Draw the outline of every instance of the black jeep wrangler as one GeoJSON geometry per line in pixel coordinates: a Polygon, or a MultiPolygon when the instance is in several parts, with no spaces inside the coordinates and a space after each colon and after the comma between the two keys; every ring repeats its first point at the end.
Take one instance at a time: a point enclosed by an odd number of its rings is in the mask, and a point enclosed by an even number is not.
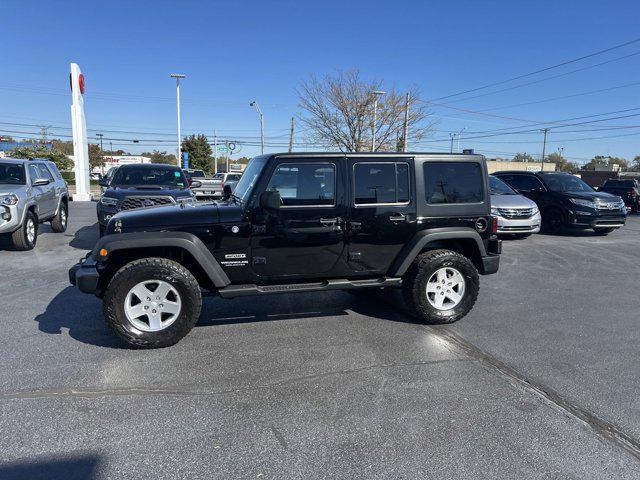
{"type": "Polygon", "coordinates": [[[128,344],[143,348],[172,346],[189,332],[199,318],[203,293],[210,292],[225,298],[256,295],[342,289],[402,288],[408,311],[426,323],[452,323],[469,313],[479,292],[479,275],[498,271],[501,242],[495,237],[496,221],[491,216],[485,157],[471,154],[397,153],[287,153],[260,156],[252,159],[232,195],[228,188],[222,201],[202,204],[178,204],[117,213],[108,223],[106,232],[89,255],[69,271],[70,281],[82,291],[102,297],[106,321],[128,344]]]}

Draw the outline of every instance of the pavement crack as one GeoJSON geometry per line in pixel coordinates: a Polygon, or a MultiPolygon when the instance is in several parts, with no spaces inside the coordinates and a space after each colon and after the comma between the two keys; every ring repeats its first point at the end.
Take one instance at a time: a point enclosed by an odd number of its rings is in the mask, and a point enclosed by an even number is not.
{"type": "Polygon", "coordinates": [[[393,363],[387,364],[375,364],[351,369],[337,370],[297,376],[276,381],[271,383],[220,390],[205,390],[179,386],[151,388],[143,387],[130,387],[99,389],[87,389],[77,388],[55,389],[29,390],[0,393],[0,400],[33,399],[71,397],[84,398],[95,398],[113,396],[141,396],[164,395],[205,396],[232,394],[273,388],[303,381],[314,380],[336,375],[345,375],[379,369],[396,368],[410,366],[420,366],[443,363],[456,362],[468,362],[468,359],[444,359],[419,362],[393,363]]]}
{"type": "Polygon", "coordinates": [[[444,342],[479,362],[494,371],[514,385],[528,392],[537,396],[566,414],[584,424],[602,438],[623,449],[636,458],[640,460],[640,440],[631,436],[615,425],[599,417],[592,412],[570,401],[554,390],[532,380],[508,365],[482,350],[448,327],[425,327],[433,334],[437,336],[444,342]]]}

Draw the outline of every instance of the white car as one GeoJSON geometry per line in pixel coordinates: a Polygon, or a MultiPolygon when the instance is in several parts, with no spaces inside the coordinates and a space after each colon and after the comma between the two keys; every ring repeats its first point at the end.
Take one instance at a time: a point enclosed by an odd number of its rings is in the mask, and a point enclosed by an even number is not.
{"type": "Polygon", "coordinates": [[[538,206],[531,200],[519,194],[503,181],[493,175],[489,175],[489,184],[491,196],[491,214],[497,218],[498,222],[497,234],[502,235],[516,235],[524,237],[540,232],[541,222],[541,217],[538,206]]]}

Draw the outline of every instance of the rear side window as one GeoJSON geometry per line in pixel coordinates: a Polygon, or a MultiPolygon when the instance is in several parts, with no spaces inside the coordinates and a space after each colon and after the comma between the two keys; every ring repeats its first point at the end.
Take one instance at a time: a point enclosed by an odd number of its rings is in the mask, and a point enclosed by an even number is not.
{"type": "Polygon", "coordinates": [[[279,191],[283,206],[333,206],[335,202],[335,165],[327,163],[312,163],[304,164],[282,164],[278,166],[269,183],[267,189],[279,191]]]}
{"type": "Polygon", "coordinates": [[[542,183],[537,177],[530,175],[519,175],[515,174],[513,175],[500,176],[500,178],[516,190],[520,192],[529,192],[533,190],[537,190],[541,189],[544,190],[544,187],[542,183]]]}
{"type": "Polygon", "coordinates": [[[484,198],[483,183],[483,173],[479,163],[473,162],[426,162],[423,167],[426,201],[430,204],[444,204],[477,203],[482,202],[484,198]]]}
{"type": "Polygon", "coordinates": [[[409,173],[409,165],[406,163],[371,163],[362,162],[354,164],[354,205],[399,204],[408,203],[410,198],[409,173]]]}

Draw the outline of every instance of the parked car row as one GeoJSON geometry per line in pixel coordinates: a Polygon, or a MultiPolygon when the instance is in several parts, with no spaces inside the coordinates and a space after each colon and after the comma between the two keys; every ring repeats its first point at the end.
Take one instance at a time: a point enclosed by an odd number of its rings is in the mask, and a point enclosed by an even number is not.
{"type": "Polygon", "coordinates": [[[550,172],[500,171],[489,177],[492,190],[492,213],[498,217],[499,233],[506,234],[526,234],[537,233],[541,228],[550,233],[558,233],[565,229],[593,229],[596,234],[605,235],[625,225],[627,213],[627,206],[621,197],[605,191],[596,191],[579,178],[569,173],[550,172]],[[518,193],[518,198],[509,196],[518,193]],[[524,203],[527,199],[532,202],[524,203]]]}

